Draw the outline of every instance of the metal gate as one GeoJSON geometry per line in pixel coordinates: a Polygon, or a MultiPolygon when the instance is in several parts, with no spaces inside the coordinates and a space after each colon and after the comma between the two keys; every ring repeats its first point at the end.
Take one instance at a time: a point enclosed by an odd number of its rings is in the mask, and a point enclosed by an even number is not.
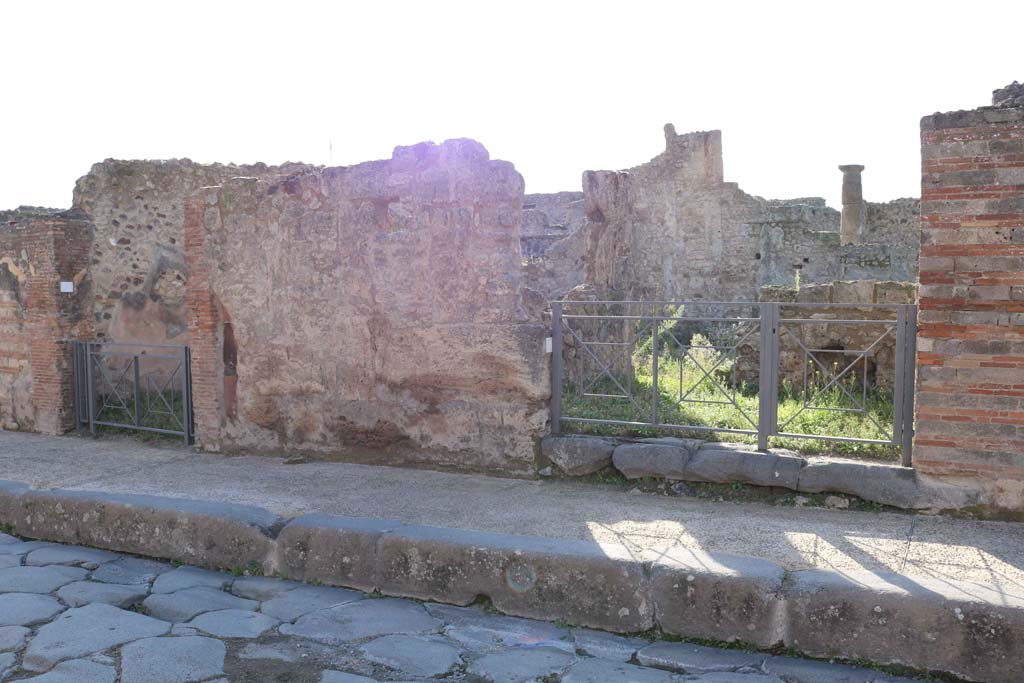
{"type": "Polygon", "coordinates": [[[911,466],[913,426],[917,306],[905,304],[844,304],[717,302],[561,301],[552,302],[552,432],[558,434],[566,423],[618,425],[674,431],[721,432],[756,437],[759,449],[766,450],[770,436],[890,445],[900,448],[903,466],[911,466]],[[878,433],[876,438],[795,430],[799,418],[817,411],[856,413],[878,433]],[[687,411],[674,411],[675,420],[662,414],[665,407],[700,405],[734,411],[732,427],[677,419],[687,411]],[[729,327],[728,339],[696,344],[676,332],[681,324],[704,330],[717,325],[729,327]],[[820,346],[809,341],[822,336],[807,331],[825,325],[836,336],[857,341],[853,348],[820,346]],[[780,416],[782,381],[779,352],[783,346],[789,363],[785,389],[789,414],[780,416]],[[869,405],[881,386],[892,393],[883,419],[869,405]],[[644,383],[633,382],[641,346],[644,383]],[[736,375],[745,350],[746,383],[736,375]],[[869,377],[869,371],[881,368],[883,358],[885,377],[869,377]],[[659,366],[667,360],[678,360],[667,370],[659,366]],[[749,395],[741,398],[738,387],[744,383],[749,395]],[[683,381],[684,362],[689,370],[689,381],[683,381]],[[679,372],[678,380],[665,374],[679,372]],[[830,395],[831,403],[819,399],[830,395]]]}
{"type": "Polygon", "coordinates": [[[73,343],[74,403],[78,431],[87,429],[93,434],[102,426],[181,436],[187,446],[194,441],[191,383],[190,352],[188,346],[103,342],[76,342],[73,343]]]}

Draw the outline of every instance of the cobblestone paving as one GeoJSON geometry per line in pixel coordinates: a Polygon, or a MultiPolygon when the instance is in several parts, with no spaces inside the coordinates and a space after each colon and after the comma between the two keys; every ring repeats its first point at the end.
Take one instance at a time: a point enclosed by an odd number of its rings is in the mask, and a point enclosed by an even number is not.
{"type": "Polygon", "coordinates": [[[278,681],[292,683],[371,683],[378,681],[597,683],[607,681],[627,683],[909,683],[874,671],[819,662],[703,647],[685,643],[655,642],[487,613],[481,610],[370,596],[359,592],[259,577],[244,577],[163,563],[94,549],[22,540],[0,533],[0,681],[36,681],[46,683],[153,683],[278,681]]]}

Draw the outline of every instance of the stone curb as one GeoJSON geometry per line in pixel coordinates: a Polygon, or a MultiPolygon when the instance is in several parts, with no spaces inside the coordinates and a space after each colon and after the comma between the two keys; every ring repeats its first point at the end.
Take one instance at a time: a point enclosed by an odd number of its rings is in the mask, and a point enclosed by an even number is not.
{"type": "Polygon", "coordinates": [[[623,442],[601,437],[549,436],[543,442],[544,452],[568,475],[577,474],[576,469],[565,466],[558,458],[570,454],[573,462],[606,464],[606,452],[611,449],[611,464],[629,480],[649,477],[683,481],[722,483],[738,482],[757,486],[776,487],[807,493],[833,492],[854,495],[865,500],[906,509],[959,509],[979,504],[978,493],[919,473],[912,469],[890,464],[819,457],[803,457],[784,451],[765,453],[756,451],[750,446],[665,437],[623,442]]]}
{"type": "Polygon", "coordinates": [[[0,512],[5,514],[3,521],[11,525],[16,533],[26,537],[95,547],[222,569],[264,567],[274,545],[273,530],[283,521],[260,507],[197,500],[87,491],[18,489],[0,485],[0,512]]]}
{"type": "Polygon", "coordinates": [[[258,566],[291,578],[427,600],[466,605],[485,595],[500,612],[523,617],[556,620],[623,633],[659,627],[666,633],[685,637],[747,642],[765,648],[781,644],[818,657],[856,658],[952,673],[969,680],[1011,683],[1024,667],[1024,591],[1014,596],[977,584],[883,573],[812,570],[789,572],[770,561],[676,548],[637,556],[621,545],[498,534],[406,524],[396,521],[313,514],[286,522],[258,507],[169,498],[61,490],[35,491],[22,484],[0,481],[0,520],[24,537],[80,544],[218,568],[258,566]]]}

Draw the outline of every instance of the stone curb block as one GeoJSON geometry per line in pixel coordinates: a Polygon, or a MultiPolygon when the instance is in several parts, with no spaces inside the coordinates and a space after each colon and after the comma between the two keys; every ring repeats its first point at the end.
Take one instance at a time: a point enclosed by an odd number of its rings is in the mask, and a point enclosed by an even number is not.
{"type": "Polygon", "coordinates": [[[378,549],[378,588],[388,594],[467,605],[480,595],[487,596],[498,610],[510,615],[547,620],[562,619],[579,625],[619,632],[643,631],[654,627],[653,612],[644,565],[630,555],[624,547],[584,541],[571,541],[409,525],[381,537],[378,549]]]}
{"type": "Polygon", "coordinates": [[[30,490],[29,486],[23,483],[4,480],[0,480],[0,524],[11,524],[13,527],[13,521],[17,515],[20,505],[20,500],[22,495],[30,490]]]}
{"type": "Polygon", "coordinates": [[[292,580],[318,580],[328,584],[356,588],[368,592],[376,589],[377,543],[383,535],[401,526],[399,521],[347,517],[317,514],[311,514],[296,518],[287,524],[278,536],[274,554],[275,569],[292,580]]]}
{"type": "Polygon", "coordinates": [[[546,436],[541,441],[541,453],[565,474],[571,476],[580,476],[595,473],[611,465],[615,442],[598,437],[570,437],[546,436]]]}
{"type": "MultiPolygon", "coordinates": [[[[613,466],[628,479],[651,477],[673,480],[718,483],[739,482],[759,486],[779,487],[806,493],[836,492],[854,495],[866,500],[905,509],[959,509],[979,504],[979,493],[948,483],[922,476],[912,469],[894,465],[827,458],[806,458],[783,452],[763,453],[742,445],[707,443],[697,448],[686,439],[661,438],[621,444],[615,447],[612,456],[613,466]]],[[[574,446],[577,451],[588,447],[588,440],[576,439],[574,446]]],[[[552,441],[567,442],[575,437],[548,437],[552,441]]],[[[552,451],[556,446],[550,443],[547,448],[552,451]]]]}
{"type": "Polygon", "coordinates": [[[173,560],[190,564],[223,569],[253,566],[264,568],[274,544],[271,534],[280,520],[267,510],[252,506],[142,495],[63,490],[28,491],[21,495],[13,519],[15,533],[28,537],[89,546],[173,560]]]}
{"type": "Polygon", "coordinates": [[[785,609],[782,594],[786,573],[781,566],[766,560],[690,550],[685,548],[672,548],[667,551],[649,552],[644,556],[651,559],[651,589],[656,621],[666,633],[727,641],[745,641],[761,647],[771,647],[783,641],[785,609]]]}
{"type": "Polygon", "coordinates": [[[1015,596],[973,583],[860,571],[839,573],[823,569],[792,572],[785,591],[788,633],[785,644],[811,656],[861,658],[876,662],[901,664],[922,669],[949,672],[966,679],[991,683],[1017,683],[1024,665],[1024,591],[1015,596]]]}

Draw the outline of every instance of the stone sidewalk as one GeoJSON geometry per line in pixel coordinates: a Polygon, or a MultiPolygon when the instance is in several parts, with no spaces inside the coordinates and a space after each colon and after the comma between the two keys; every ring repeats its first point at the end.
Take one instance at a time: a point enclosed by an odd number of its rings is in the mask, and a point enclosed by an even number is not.
{"type": "Polygon", "coordinates": [[[912,679],[832,663],[615,635],[538,621],[500,616],[483,610],[372,596],[356,591],[196,569],[89,548],[38,542],[26,542],[0,533],[0,681],[36,681],[40,683],[241,683],[284,680],[293,683],[373,683],[377,681],[429,681],[609,683],[912,683],[912,679]]]}
{"type": "Polygon", "coordinates": [[[314,513],[390,519],[426,525],[624,545],[640,555],[644,551],[666,552],[675,547],[764,558],[791,570],[808,569],[892,571],[911,577],[977,582],[1010,596],[1024,597],[1024,524],[962,520],[936,516],[787,507],[709,501],[632,492],[617,486],[565,481],[533,481],[321,461],[287,466],[282,458],[222,456],[196,453],[185,448],[147,445],[128,439],[94,439],[0,432],[0,479],[25,482],[36,488],[61,488],[168,496],[257,505],[285,518],[314,513]]]}

